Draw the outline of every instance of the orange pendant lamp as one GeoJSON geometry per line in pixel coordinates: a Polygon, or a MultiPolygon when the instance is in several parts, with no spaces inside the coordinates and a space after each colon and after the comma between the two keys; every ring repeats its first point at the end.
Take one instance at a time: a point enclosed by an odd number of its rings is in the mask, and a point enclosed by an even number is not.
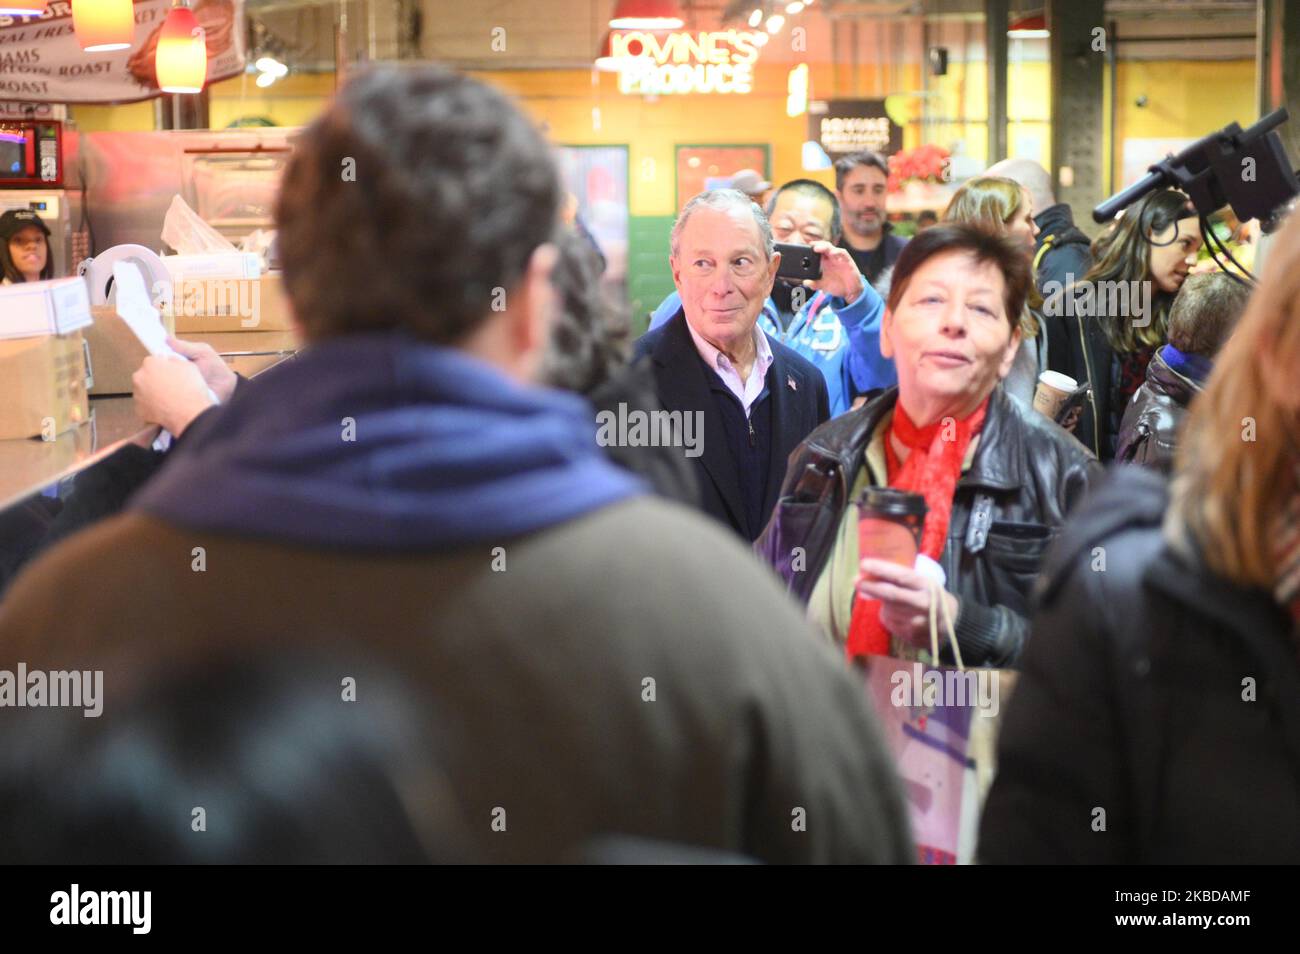
{"type": "Polygon", "coordinates": [[[126,49],[134,42],[135,24],[132,0],[75,0],[72,5],[72,15],[75,34],[83,52],[103,52],[126,49]]]}
{"type": "Polygon", "coordinates": [[[684,23],[675,0],[619,0],[609,22],[610,28],[626,30],[673,30],[682,28],[684,23]]]}
{"type": "Polygon", "coordinates": [[[27,17],[39,16],[47,10],[47,0],[0,0],[0,15],[27,17]]]}
{"type": "Polygon", "coordinates": [[[159,88],[166,93],[193,94],[201,91],[205,83],[207,70],[207,55],[205,34],[193,12],[182,0],[178,0],[169,12],[159,34],[156,50],[155,69],[159,88]]]}

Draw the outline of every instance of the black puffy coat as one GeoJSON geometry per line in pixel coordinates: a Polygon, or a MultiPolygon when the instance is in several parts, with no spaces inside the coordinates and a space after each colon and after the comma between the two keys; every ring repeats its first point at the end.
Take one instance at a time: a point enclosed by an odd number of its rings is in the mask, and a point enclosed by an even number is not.
{"type": "Polygon", "coordinates": [[[1177,437],[1191,400],[1201,389],[1197,382],[1177,372],[1166,363],[1161,353],[1157,351],[1148,366],[1145,380],[1125,410],[1116,446],[1115,460],[1146,465],[1167,473],[1172,467],[1177,444],[1177,437]]]}
{"type": "Polygon", "coordinates": [[[1300,657],[1290,618],[1266,591],[1244,589],[1210,574],[1199,559],[1179,556],[1164,539],[1161,528],[1167,497],[1165,478],[1143,467],[1117,468],[1073,518],[1047,566],[1020,678],[1003,714],[996,777],[984,810],[978,854],[981,861],[1011,863],[1300,863],[1300,657]]]}
{"type": "MultiPolygon", "coordinates": [[[[1041,414],[1010,398],[1000,385],[993,391],[971,466],[959,479],[950,518],[948,539],[941,561],[947,577],[947,588],[959,597],[961,606],[955,629],[963,660],[972,665],[1015,666],[1028,633],[1028,600],[1045,552],[1056,537],[1067,515],[1101,468],[1081,444],[1041,414]]],[[[807,602],[832,550],[852,486],[865,462],[865,451],[881,419],[897,403],[897,388],[891,388],[859,409],[834,418],[814,431],[791,455],[779,501],[756,549],[778,572],[798,599],[807,602]],[[796,564],[795,548],[803,549],[796,564]]]]}
{"type": "Polygon", "coordinates": [[[1035,252],[1035,281],[1040,292],[1045,298],[1083,277],[1091,266],[1090,238],[1075,225],[1071,206],[1059,202],[1035,216],[1035,222],[1040,230],[1035,252]]]}

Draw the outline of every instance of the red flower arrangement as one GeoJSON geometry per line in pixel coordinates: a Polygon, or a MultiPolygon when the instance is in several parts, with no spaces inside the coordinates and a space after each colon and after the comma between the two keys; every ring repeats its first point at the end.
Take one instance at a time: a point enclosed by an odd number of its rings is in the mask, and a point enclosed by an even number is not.
{"type": "Polygon", "coordinates": [[[890,169],[887,185],[888,192],[899,192],[905,183],[912,180],[937,183],[947,181],[951,153],[943,147],[932,144],[925,144],[909,151],[901,151],[890,156],[888,160],[890,169]]]}

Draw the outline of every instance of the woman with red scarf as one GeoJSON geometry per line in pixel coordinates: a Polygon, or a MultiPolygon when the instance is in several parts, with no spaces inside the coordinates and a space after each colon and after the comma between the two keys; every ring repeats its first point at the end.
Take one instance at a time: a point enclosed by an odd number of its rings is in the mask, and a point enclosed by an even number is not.
{"type": "Polygon", "coordinates": [[[1043,557],[1069,512],[1099,468],[1082,444],[1042,415],[1009,397],[1001,386],[1020,346],[1019,320],[1032,280],[1024,250],[1007,238],[971,224],[931,227],[908,243],[895,268],[882,327],[881,352],[895,362],[900,382],[859,409],[818,427],[792,455],[781,499],[757,547],[808,605],[809,616],[852,657],[873,654],[909,655],[929,643],[929,612],[937,574],[930,560],[942,568],[944,609],[953,621],[963,660],[968,665],[1015,666],[1026,637],[1029,597],[1043,557]],[[859,552],[857,501],[865,489],[884,485],[924,496],[927,508],[917,565],[909,568],[859,552]]]}

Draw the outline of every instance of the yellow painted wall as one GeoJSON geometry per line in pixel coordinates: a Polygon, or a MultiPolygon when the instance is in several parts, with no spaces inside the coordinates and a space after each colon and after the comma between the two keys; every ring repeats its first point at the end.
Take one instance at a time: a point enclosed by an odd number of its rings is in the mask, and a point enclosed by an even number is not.
{"type": "MultiPolygon", "coordinates": [[[[209,96],[209,120],[212,129],[224,128],[232,121],[243,117],[262,116],[270,119],[278,126],[296,126],[306,124],[319,113],[334,90],[334,74],[296,74],[288,76],[266,89],[255,86],[255,77],[245,74],[211,85],[209,96]]],[[[154,101],[120,105],[102,106],[77,105],[69,108],[70,116],[75,120],[80,131],[148,131],[154,129],[154,101]]]]}
{"type": "Polygon", "coordinates": [[[75,105],[69,107],[69,116],[76,124],[79,131],[86,132],[109,131],[148,131],[154,129],[154,101],[147,101],[118,105],[93,106],[89,105],[75,105]]]}
{"type": "Polygon", "coordinates": [[[1123,138],[1198,138],[1235,120],[1247,127],[1259,117],[1255,89],[1255,65],[1252,59],[1231,61],[1169,61],[1157,62],[1135,61],[1121,62],[1118,67],[1116,109],[1120,141],[1116,145],[1116,168],[1122,167],[1123,138]],[[1145,107],[1137,107],[1134,102],[1144,94],[1149,101],[1145,107]]]}
{"type": "Polygon", "coordinates": [[[308,123],[321,112],[335,88],[335,74],[290,74],[264,90],[256,85],[254,76],[246,73],[214,85],[210,91],[209,119],[212,129],[224,128],[231,122],[241,118],[259,116],[269,118],[278,126],[299,126],[308,123]]]}
{"type": "MultiPolygon", "coordinates": [[[[778,181],[805,175],[801,163],[801,147],[807,136],[807,116],[787,117],[785,111],[787,68],[757,66],[752,94],[661,96],[652,101],[619,93],[615,74],[584,71],[525,71],[477,73],[480,78],[512,94],[537,121],[546,123],[551,140],[565,144],[625,144],[629,146],[630,212],[634,215],[670,215],[676,213],[675,148],[678,144],[771,144],[769,176],[778,181]]],[[[828,68],[812,70],[811,85],[814,97],[824,95],[830,76],[828,68]]],[[[833,174],[828,171],[814,176],[833,185],[833,174]]]]}
{"type": "MultiPolygon", "coordinates": [[[[951,148],[956,140],[963,140],[965,155],[981,161],[986,160],[988,147],[986,65],[982,62],[950,64],[947,76],[930,78],[931,88],[936,95],[930,102],[931,121],[926,125],[927,139],[951,148]]],[[[1008,145],[1013,155],[1037,160],[1045,166],[1050,166],[1051,105],[1049,63],[1042,61],[1012,62],[1008,69],[1008,145]],[[1036,148],[1018,148],[1019,144],[1036,142],[1036,148]]]]}
{"type": "MultiPolygon", "coordinates": [[[[785,116],[786,66],[765,66],[757,65],[753,92],[747,95],[663,96],[653,101],[618,93],[616,76],[579,70],[483,72],[476,75],[517,97],[528,113],[545,123],[554,142],[578,144],[627,144],[630,149],[630,211],[635,215],[667,215],[675,213],[675,145],[680,144],[768,143],[771,148],[771,177],[776,181],[807,175],[833,186],[833,172],[806,173],[801,166],[801,146],[807,134],[807,118],[785,116]]],[[[1244,124],[1256,118],[1254,61],[1124,61],[1119,64],[1116,102],[1118,137],[1106,147],[1114,149],[1118,170],[1125,138],[1197,137],[1237,119],[1244,124]],[[1145,108],[1133,105],[1140,94],[1149,98],[1145,108]]],[[[212,86],[210,101],[210,125],[220,129],[239,117],[265,116],[282,126],[302,125],[320,112],[334,88],[334,74],[292,75],[263,90],[247,74],[212,86]]],[[[930,78],[929,114],[944,120],[905,125],[904,144],[909,149],[927,140],[946,144],[963,138],[967,155],[982,159],[986,149],[984,64],[952,64],[948,76],[930,78]]],[[[1009,73],[1009,142],[1014,147],[1019,131],[1038,136],[1042,145],[1038,160],[1050,164],[1050,81],[1045,62],[1012,63],[1009,73]]],[[[153,129],[153,103],[148,102],[118,106],[73,106],[69,111],[83,131],[153,129]]],[[[855,84],[844,69],[825,65],[811,67],[811,97],[832,98],[846,88],[863,97],[881,96],[894,90],[876,89],[879,78],[869,64],[862,65],[855,84]]],[[[904,86],[911,91],[922,87],[919,66],[904,70],[904,86]]],[[[904,103],[909,116],[920,118],[920,98],[904,103]]]]}

